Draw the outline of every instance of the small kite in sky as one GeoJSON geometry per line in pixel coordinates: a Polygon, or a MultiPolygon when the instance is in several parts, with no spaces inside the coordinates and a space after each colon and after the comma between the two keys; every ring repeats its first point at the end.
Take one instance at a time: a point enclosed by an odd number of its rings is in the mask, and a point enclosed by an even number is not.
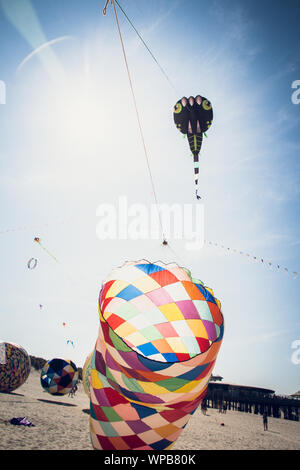
{"type": "Polygon", "coordinates": [[[34,269],[37,265],[37,259],[33,258],[32,258],[28,261],[27,265],[28,269],[34,269]]]}

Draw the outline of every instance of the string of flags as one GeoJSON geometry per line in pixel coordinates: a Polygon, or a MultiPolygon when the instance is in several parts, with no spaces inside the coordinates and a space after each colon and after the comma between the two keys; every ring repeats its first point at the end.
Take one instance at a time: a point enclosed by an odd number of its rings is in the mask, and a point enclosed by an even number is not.
{"type": "Polygon", "coordinates": [[[275,270],[284,272],[288,275],[293,277],[293,279],[296,279],[298,275],[298,272],[289,270],[287,267],[284,267],[260,257],[254,256],[251,254],[247,252],[238,250],[238,249],[227,247],[218,243],[210,241],[204,241],[205,245],[214,246],[223,249],[230,252],[242,255],[247,257],[255,262],[263,264],[269,268],[272,269],[274,268],[275,270]]]}
{"type": "MultiPolygon", "coordinates": [[[[32,231],[34,227],[25,225],[23,226],[19,226],[3,230],[0,230],[0,235],[5,235],[3,234],[9,233],[23,231],[32,231]]],[[[68,222],[65,218],[63,219],[60,218],[58,219],[52,223],[48,223],[40,224],[39,225],[40,228],[45,227],[43,228],[50,227],[51,227],[59,225],[68,223],[68,222]]]]}

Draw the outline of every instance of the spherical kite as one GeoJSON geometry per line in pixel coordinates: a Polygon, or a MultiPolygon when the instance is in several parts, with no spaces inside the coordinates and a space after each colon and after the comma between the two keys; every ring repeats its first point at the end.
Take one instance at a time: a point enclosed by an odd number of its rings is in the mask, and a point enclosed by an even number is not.
{"type": "Polygon", "coordinates": [[[72,361],[68,359],[63,359],[55,358],[45,363],[43,368],[41,372],[41,384],[45,391],[46,391],[52,395],[64,395],[70,392],[77,382],[78,380],[78,371],[76,365],[72,361]]]}
{"type": "Polygon", "coordinates": [[[224,325],[220,302],[215,298],[212,290],[204,286],[202,282],[192,277],[190,272],[174,263],[166,264],[160,262],[152,263],[143,260],[136,262],[128,262],[112,272],[104,282],[99,297],[100,329],[93,356],[90,383],[90,429],[93,448],[108,450],[159,450],[170,449],[205,396],[209,380],[222,342],[224,325]]]}
{"type": "Polygon", "coordinates": [[[0,342],[0,392],[12,392],[25,383],[30,373],[31,365],[30,357],[24,348],[16,344],[8,342],[0,342]]]}
{"type": "Polygon", "coordinates": [[[94,351],[92,351],[87,357],[84,364],[82,371],[82,379],[84,390],[87,396],[90,397],[90,378],[92,366],[92,358],[94,351]]]}

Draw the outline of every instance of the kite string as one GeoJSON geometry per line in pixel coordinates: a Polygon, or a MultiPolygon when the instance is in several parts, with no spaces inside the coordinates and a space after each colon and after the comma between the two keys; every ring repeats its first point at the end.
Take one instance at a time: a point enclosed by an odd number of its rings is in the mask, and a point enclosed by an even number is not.
{"type": "MultiPolygon", "coordinates": [[[[152,187],[153,192],[157,208],[160,226],[164,240],[165,238],[161,217],[158,206],[158,201],[155,188],[151,170],[149,160],[148,154],[146,146],[143,132],[139,113],[136,100],[130,73],[126,55],[125,48],[120,27],[116,10],[114,0],[110,0],[113,6],[120,39],[125,63],[129,81],[131,91],[137,118],[138,124],[143,146],[144,152],[146,159],[147,165],[152,187]]],[[[105,7],[104,12],[107,6],[108,2],[107,0],[105,7]]]]}
{"type": "Polygon", "coordinates": [[[168,242],[167,245],[170,250],[175,256],[175,259],[176,257],[179,262],[180,260],[181,266],[182,267],[183,267],[187,265],[183,259],[178,254],[170,244],[168,240],[168,242]]]}
{"type": "MultiPolygon", "coordinates": [[[[158,66],[161,71],[173,89],[178,93],[176,88],[156,58],[146,43],[129,18],[126,13],[118,2],[119,1],[115,0],[116,3],[122,12],[129,23],[136,33],[139,38],[142,42],[145,47],[150,54],[153,59],[158,66]]],[[[106,11],[106,6],[104,10],[106,11]]]]}

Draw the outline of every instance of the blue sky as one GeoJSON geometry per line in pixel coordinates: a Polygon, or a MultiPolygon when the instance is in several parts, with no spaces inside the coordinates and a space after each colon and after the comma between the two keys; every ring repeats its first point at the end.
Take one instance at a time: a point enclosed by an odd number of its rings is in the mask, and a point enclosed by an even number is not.
{"type": "MultiPolygon", "coordinates": [[[[207,246],[196,252],[186,250],[184,239],[172,241],[173,252],[155,240],[99,240],[96,235],[98,206],[105,203],[117,206],[119,196],[127,196],[129,202],[149,205],[154,202],[119,39],[111,4],[105,17],[101,13],[105,1],[51,1],[0,0],[0,78],[6,85],[6,105],[0,105],[0,138],[1,264],[0,339],[22,344],[30,354],[42,357],[69,356],[80,366],[94,346],[98,327],[97,297],[103,280],[113,268],[128,260],[142,259],[172,261],[182,263],[214,290],[221,302],[225,321],[225,336],[214,372],[222,375],[229,382],[267,387],[279,393],[292,393],[299,389],[299,365],[291,363],[292,343],[300,338],[299,301],[299,275],[296,280],[282,270],[270,269],[243,256],[217,247],[207,246]],[[39,235],[43,244],[60,262],[55,261],[32,240],[39,235]],[[28,271],[27,262],[32,257],[39,259],[36,269],[28,271]],[[68,338],[74,340],[75,348],[65,343],[68,338]]],[[[160,203],[194,204],[193,171],[188,146],[173,124],[172,109],[179,97],[201,94],[212,100],[215,119],[201,150],[200,182],[205,214],[205,239],[252,254],[293,271],[300,271],[300,180],[300,106],[292,103],[292,82],[300,79],[299,25],[300,9],[297,1],[241,1],[224,0],[205,2],[198,0],[122,0],[121,4],[174,85],[173,89],[118,9],[119,18],[141,119],[156,191],[160,203]]]]}

